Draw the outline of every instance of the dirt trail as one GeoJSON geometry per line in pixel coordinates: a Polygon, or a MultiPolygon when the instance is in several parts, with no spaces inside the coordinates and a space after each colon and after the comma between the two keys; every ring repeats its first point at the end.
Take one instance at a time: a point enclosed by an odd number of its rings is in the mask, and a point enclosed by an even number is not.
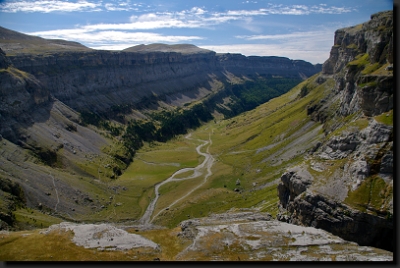
{"type": "MultiPolygon", "coordinates": [[[[159,197],[159,188],[163,185],[169,182],[176,181],[180,181],[184,180],[193,179],[203,175],[206,171],[203,182],[196,187],[192,189],[183,196],[171,203],[168,207],[172,206],[192,193],[200,187],[206,182],[208,177],[212,175],[211,167],[212,167],[214,160],[212,156],[209,152],[209,147],[212,143],[210,136],[208,141],[197,139],[199,141],[204,142],[195,148],[198,154],[204,156],[205,158],[203,162],[197,166],[193,168],[184,168],[179,170],[174,173],[168,178],[160,183],[155,185],[155,197],[148,206],[145,212],[142,217],[139,221],[140,224],[150,224],[165,208],[161,210],[152,218],[151,217],[154,211],[157,202],[159,197]],[[178,175],[189,171],[193,171],[193,174],[189,176],[181,178],[174,178],[178,175]],[[207,146],[206,154],[200,151],[202,147],[207,146]]],[[[193,140],[190,133],[184,137],[187,139],[193,140]]]]}

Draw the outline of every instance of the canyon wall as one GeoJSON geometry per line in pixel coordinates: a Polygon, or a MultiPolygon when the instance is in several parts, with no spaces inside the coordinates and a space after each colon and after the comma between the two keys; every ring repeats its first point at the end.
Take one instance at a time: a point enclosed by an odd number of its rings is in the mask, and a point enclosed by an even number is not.
{"type": "Polygon", "coordinates": [[[393,112],[393,11],[387,11],[372,15],[370,21],[356,26],[337,30],[335,36],[330,58],[323,64],[322,72],[316,80],[323,81],[329,78],[335,81],[328,96],[323,103],[308,107],[308,115],[314,120],[323,124],[325,138],[311,151],[302,165],[288,170],[282,175],[278,190],[281,211],[277,219],[291,223],[322,228],[347,240],[355,241],[361,245],[368,245],[394,251],[393,196],[393,123],[390,119],[393,112]]]}
{"type": "Polygon", "coordinates": [[[217,54],[212,51],[205,50],[197,53],[162,52],[156,51],[137,52],[121,51],[117,52],[105,51],[81,52],[59,52],[43,54],[21,55],[8,56],[15,68],[22,70],[35,76],[52,95],[72,108],[78,110],[105,111],[115,105],[139,103],[143,97],[148,97],[153,95],[173,97],[178,94],[190,95],[189,101],[200,99],[211,92],[221,89],[212,85],[216,80],[225,83],[228,79],[228,75],[241,77],[246,76],[267,75],[306,78],[320,71],[321,65],[313,65],[304,61],[296,61],[281,57],[248,57],[238,54],[217,54]]]}

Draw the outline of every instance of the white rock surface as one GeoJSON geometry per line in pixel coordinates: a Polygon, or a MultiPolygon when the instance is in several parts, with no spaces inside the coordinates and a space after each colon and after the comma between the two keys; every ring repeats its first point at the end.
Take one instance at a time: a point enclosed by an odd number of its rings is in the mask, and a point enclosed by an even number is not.
{"type": "Polygon", "coordinates": [[[47,230],[42,233],[46,234],[58,230],[66,231],[70,230],[74,232],[74,237],[72,240],[76,245],[85,247],[86,248],[97,248],[100,250],[104,249],[111,250],[128,250],[133,248],[146,247],[150,247],[156,249],[160,247],[155,243],[139,235],[129,233],[123,230],[109,224],[78,224],[66,222],[63,222],[59,224],[50,226],[47,230]]]}

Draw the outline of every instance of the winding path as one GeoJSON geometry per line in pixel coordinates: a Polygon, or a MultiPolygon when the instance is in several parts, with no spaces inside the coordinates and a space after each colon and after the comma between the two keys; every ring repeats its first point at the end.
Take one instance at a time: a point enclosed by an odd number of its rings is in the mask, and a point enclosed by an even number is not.
{"type": "MultiPolygon", "coordinates": [[[[207,172],[204,176],[204,180],[199,185],[192,189],[183,196],[171,203],[168,207],[172,206],[192,193],[200,187],[207,181],[208,177],[212,175],[211,167],[212,167],[214,160],[212,156],[209,152],[209,147],[212,143],[209,133],[209,141],[197,140],[204,142],[195,148],[198,154],[204,156],[205,158],[203,162],[197,166],[193,168],[184,168],[179,170],[174,173],[167,179],[155,185],[155,198],[151,201],[142,217],[139,222],[146,225],[151,223],[165,208],[161,210],[152,218],[151,217],[154,211],[157,202],[159,197],[159,188],[163,185],[169,182],[174,181],[179,181],[197,178],[205,173],[205,168],[207,172]],[[178,175],[189,171],[193,171],[193,175],[182,178],[174,178],[178,175]],[[208,144],[207,148],[206,153],[200,152],[201,148],[207,145],[208,144]]],[[[184,137],[187,139],[192,139],[190,133],[184,137]]]]}

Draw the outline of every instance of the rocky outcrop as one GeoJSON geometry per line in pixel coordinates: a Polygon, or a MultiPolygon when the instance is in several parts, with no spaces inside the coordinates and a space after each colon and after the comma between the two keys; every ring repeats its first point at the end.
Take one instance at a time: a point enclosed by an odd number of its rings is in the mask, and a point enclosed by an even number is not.
{"type": "Polygon", "coordinates": [[[394,83],[393,76],[377,76],[370,75],[366,76],[361,76],[357,81],[358,88],[358,92],[360,100],[359,104],[365,115],[370,116],[377,115],[390,110],[393,109],[393,89],[394,83]]]}
{"type": "Polygon", "coordinates": [[[0,108],[0,134],[6,138],[15,142],[17,138],[18,129],[17,125],[20,124],[29,123],[32,119],[31,114],[38,106],[42,106],[48,104],[50,99],[50,92],[32,75],[14,68],[11,64],[11,62],[1,50],[0,53],[0,66],[4,66],[0,71],[0,93],[1,97],[0,108]]]}
{"type": "MultiPolygon", "coordinates": [[[[370,195],[369,199],[383,198],[379,209],[375,208],[368,203],[360,204],[368,208],[369,212],[362,212],[343,203],[348,191],[356,191],[366,179],[372,176],[378,176],[385,179],[391,185],[393,177],[393,160],[392,135],[393,127],[371,120],[368,127],[358,132],[345,132],[340,136],[332,136],[313,153],[316,161],[341,161],[348,159],[346,163],[332,175],[326,174],[323,178],[324,182],[318,182],[321,178],[317,179],[307,172],[304,166],[290,169],[282,175],[277,189],[280,202],[281,213],[278,214],[278,219],[286,222],[324,229],[347,240],[355,241],[361,245],[368,245],[393,250],[394,245],[392,240],[393,230],[393,221],[391,216],[394,212],[390,201],[385,200],[381,191],[378,197],[370,195]],[[333,186],[338,183],[342,186],[338,188],[333,186]],[[337,193],[338,189],[343,192],[337,193]]],[[[324,162],[320,162],[322,167],[324,162]]],[[[323,172],[325,168],[319,171],[323,172]]],[[[366,194],[370,194],[369,190],[366,194]]]]}
{"type": "Polygon", "coordinates": [[[313,178],[307,170],[303,170],[299,168],[294,168],[284,173],[281,177],[281,181],[278,186],[278,194],[280,202],[285,209],[289,202],[293,201],[295,197],[305,191],[312,182],[313,178]]]}
{"type": "Polygon", "coordinates": [[[341,95],[342,108],[338,111],[341,115],[347,116],[361,108],[364,114],[368,116],[372,116],[380,114],[393,108],[393,74],[389,75],[373,72],[382,65],[389,64],[386,69],[393,69],[393,11],[388,11],[375,14],[371,16],[371,20],[365,23],[352,27],[340,29],[335,32],[334,44],[331,50],[330,57],[322,66],[322,73],[328,75],[334,75],[336,84],[335,91],[341,95]]]}
{"type": "Polygon", "coordinates": [[[354,60],[357,55],[361,53],[367,53],[370,57],[371,63],[375,63],[377,62],[384,63],[388,62],[393,64],[393,11],[386,11],[371,15],[371,20],[365,23],[352,27],[340,29],[335,32],[334,43],[329,58],[322,66],[322,74],[335,74],[342,71],[350,61],[354,60]]]}
{"type": "Polygon", "coordinates": [[[102,251],[106,250],[111,251],[119,250],[120,251],[129,250],[135,248],[144,248],[148,247],[154,250],[159,250],[159,245],[148,239],[136,234],[129,233],[112,225],[103,223],[104,224],[76,224],[68,222],[63,222],[59,224],[50,226],[47,230],[42,231],[41,234],[47,235],[53,232],[71,231],[75,234],[72,240],[77,246],[82,246],[86,248],[93,248],[102,251]]]}
{"type": "Polygon", "coordinates": [[[322,66],[321,81],[331,76],[336,82],[321,103],[309,105],[306,110],[310,120],[322,122],[326,137],[310,153],[305,161],[296,170],[290,169],[282,175],[278,190],[280,213],[276,216],[281,221],[324,229],[347,240],[354,241],[361,245],[367,245],[394,251],[393,196],[390,192],[393,186],[393,126],[390,121],[377,118],[389,117],[393,108],[393,73],[389,70],[393,63],[392,57],[393,27],[393,13],[389,11],[372,15],[370,22],[336,31],[330,58],[322,66]],[[304,175],[304,171],[313,169],[313,175],[304,175]]]}
{"type": "MultiPolygon", "coordinates": [[[[303,196],[294,199],[287,207],[288,212],[292,214],[288,222],[293,224],[302,225],[323,229],[346,240],[357,242],[360,245],[365,245],[377,247],[392,251],[394,250],[394,245],[395,241],[393,240],[394,230],[393,221],[386,215],[382,215],[376,216],[353,209],[341,203],[336,202],[318,194],[314,194],[306,191],[303,196]]],[[[281,221],[284,218],[280,216],[281,221]]]]}
{"type": "Polygon", "coordinates": [[[239,260],[288,261],[301,261],[364,260],[380,260],[385,254],[375,257],[373,251],[366,252],[366,247],[360,246],[354,243],[346,241],[341,238],[319,228],[299,226],[273,220],[270,215],[254,211],[229,211],[223,214],[212,215],[208,217],[182,221],[180,225],[182,230],[177,236],[190,241],[190,245],[176,256],[176,260],[226,260],[235,261],[239,260]]]}
{"type": "Polygon", "coordinates": [[[7,58],[5,53],[0,47],[0,69],[7,69],[11,64],[10,60],[7,58]]]}

